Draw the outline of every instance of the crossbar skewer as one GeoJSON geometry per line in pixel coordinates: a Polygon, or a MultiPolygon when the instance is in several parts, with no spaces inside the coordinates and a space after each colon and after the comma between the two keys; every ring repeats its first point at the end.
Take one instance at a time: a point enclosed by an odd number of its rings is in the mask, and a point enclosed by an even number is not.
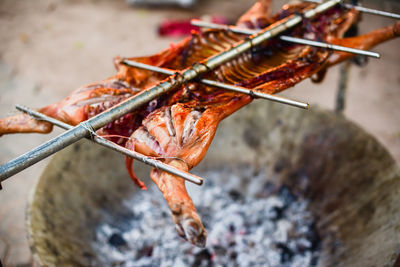
{"type": "Polygon", "coordinates": [[[247,39],[240,42],[232,47],[201,62],[196,64],[189,68],[169,77],[162,82],[135,95],[99,114],[81,123],[67,131],[20,156],[0,166],[0,181],[3,181],[15,174],[87,136],[90,134],[88,126],[96,131],[107,124],[159,97],[170,91],[174,90],[183,84],[190,81],[228,61],[262,43],[301,23],[303,19],[311,18],[327,10],[340,3],[342,0],[329,0],[308,10],[301,14],[294,14],[281,20],[281,21],[272,27],[263,30],[247,39]]]}
{"type": "MultiPolygon", "coordinates": [[[[260,98],[293,106],[304,109],[309,109],[309,104],[274,95],[264,93],[253,90],[243,87],[232,85],[211,80],[207,79],[199,79],[200,83],[210,86],[220,88],[227,90],[245,94],[260,98]]],[[[139,68],[156,72],[168,75],[171,75],[175,73],[175,71],[146,64],[130,60],[125,59],[121,62],[129,66],[139,68]]]]}
{"type": "MultiPolygon", "coordinates": [[[[144,155],[135,151],[127,149],[112,142],[98,135],[94,135],[93,139],[89,139],[96,143],[133,158],[144,163],[153,167],[167,172],[180,177],[188,181],[198,185],[202,185],[203,181],[201,177],[182,171],[174,167],[164,163],[160,161],[144,155]]],[[[17,109],[37,119],[49,122],[57,126],[66,130],[73,128],[73,126],[39,112],[26,107],[20,105],[16,105],[16,109],[17,109]]]]}
{"type": "MultiPolygon", "coordinates": [[[[363,55],[376,58],[380,58],[380,55],[378,53],[349,47],[322,42],[301,38],[283,35],[279,36],[279,38],[284,41],[294,43],[301,44],[330,49],[338,51],[347,52],[355,54],[363,55]]],[[[233,32],[241,34],[251,35],[256,34],[258,30],[247,29],[229,25],[219,24],[208,22],[203,21],[196,19],[191,20],[191,24],[195,26],[216,29],[222,29],[233,32]]]]}
{"type": "Polygon", "coordinates": [[[356,5],[354,5],[347,3],[342,4],[347,8],[350,9],[354,8],[355,9],[361,12],[367,13],[369,14],[378,15],[382,16],[396,19],[400,19],[400,14],[397,14],[389,12],[373,9],[360,6],[356,5]]]}
{"type": "MultiPolygon", "coordinates": [[[[349,9],[351,9],[353,8],[358,11],[375,15],[378,15],[390,18],[399,19],[400,19],[400,14],[393,13],[364,7],[359,5],[355,5],[348,3],[342,3],[343,6],[349,9]]],[[[304,1],[321,4],[324,1],[320,0],[304,0],[304,1]]]]}

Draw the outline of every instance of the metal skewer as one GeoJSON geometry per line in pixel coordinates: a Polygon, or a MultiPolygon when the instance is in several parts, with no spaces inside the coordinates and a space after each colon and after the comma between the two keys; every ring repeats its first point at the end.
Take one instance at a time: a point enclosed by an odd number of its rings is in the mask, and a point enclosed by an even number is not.
{"type": "Polygon", "coordinates": [[[347,8],[349,9],[353,8],[359,11],[366,13],[383,16],[396,19],[400,19],[400,15],[398,14],[393,13],[384,11],[377,10],[369,8],[361,7],[363,6],[354,5],[347,3],[342,4],[347,8]]]}
{"type": "MultiPolygon", "coordinates": [[[[146,164],[161,170],[168,172],[172,174],[180,177],[188,181],[198,185],[202,185],[203,179],[195,175],[182,171],[178,169],[153,158],[144,155],[135,151],[127,149],[112,142],[98,135],[94,135],[94,139],[89,139],[96,143],[133,158],[146,164]]],[[[49,122],[57,126],[66,130],[73,128],[74,127],[70,125],[41,113],[26,107],[17,104],[15,108],[35,118],[45,121],[49,122]]]]}
{"type": "MultiPolygon", "coordinates": [[[[245,94],[280,103],[286,104],[304,109],[309,109],[309,104],[281,97],[252,90],[242,87],[228,84],[206,79],[200,79],[199,81],[203,84],[224,89],[245,94]]],[[[174,75],[175,71],[170,70],[138,62],[125,59],[121,62],[129,66],[135,67],[160,73],[168,75],[174,75]]]]}
{"type": "MultiPolygon", "coordinates": [[[[383,16],[396,19],[400,19],[400,14],[397,14],[389,12],[377,10],[376,9],[366,8],[358,5],[354,5],[349,3],[342,3],[343,6],[349,9],[351,9],[353,8],[359,11],[366,13],[383,16]]],[[[324,1],[318,0],[304,0],[308,2],[319,3],[319,4],[323,2],[324,1]]]]}
{"type": "Polygon", "coordinates": [[[363,55],[376,58],[380,58],[380,54],[375,52],[369,51],[348,47],[333,44],[304,39],[295,37],[287,36],[280,36],[280,39],[286,41],[295,43],[308,45],[325,48],[334,50],[356,54],[363,55]]]}
{"type": "Polygon", "coordinates": [[[301,14],[295,14],[283,19],[277,24],[272,27],[268,28],[253,36],[240,42],[232,47],[223,52],[213,56],[183,71],[176,75],[171,76],[167,79],[159,84],[141,92],[114,106],[106,111],[95,116],[90,119],[79,124],[73,128],[18,157],[0,166],[0,180],[2,181],[15,174],[47,157],[90,134],[89,128],[96,130],[158,97],[174,89],[206,72],[212,70],[222,64],[260,44],[280,34],[284,31],[299,24],[305,18],[310,18],[333,7],[341,2],[341,0],[329,0],[301,14]]]}
{"type": "MultiPolygon", "coordinates": [[[[305,39],[303,38],[292,37],[292,36],[281,35],[279,38],[284,41],[300,44],[308,45],[325,48],[331,49],[333,50],[346,52],[378,58],[380,58],[380,55],[378,53],[354,48],[337,45],[332,44],[328,43],[305,39]]],[[[246,29],[233,26],[219,24],[208,22],[203,21],[196,19],[191,20],[191,24],[195,26],[216,29],[222,29],[233,32],[241,34],[251,35],[256,34],[259,30],[246,29]]]]}

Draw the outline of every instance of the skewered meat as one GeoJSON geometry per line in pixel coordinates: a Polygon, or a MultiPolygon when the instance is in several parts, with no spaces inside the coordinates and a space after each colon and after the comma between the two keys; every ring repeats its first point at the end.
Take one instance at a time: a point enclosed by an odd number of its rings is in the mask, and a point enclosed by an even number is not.
{"type": "MultiPolygon", "coordinates": [[[[220,121],[253,100],[251,96],[215,89],[192,81],[107,125],[96,133],[106,136],[114,142],[146,155],[164,158],[165,162],[182,170],[187,171],[197,165],[205,155],[220,121]]],[[[327,68],[353,56],[343,52],[335,52],[322,48],[282,43],[277,37],[262,44],[209,72],[204,77],[272,94],[282,91],[313,75],[317,76],[316,81],[320,81],[327,68]]],[[[69,97],[55,104],[39,109],[40,112],[70,124],[75,125],[98,114],[129,97],[165,79],[165,75],[130,67],[122,64],[122,58],[116,58],[115,63],[118,73],[111,78],[82,87],[73,92],[69,97]]],[[[358,20],[358,12],[337,6],[312,19],[305,19],[303,24],[287,31],[287,35],[323,41],[363,49],[368,49],[375,45],[396,37],[400,34],[400,23],[359,36],[351,38],[342,38],[343,34],[358,20]]],[[[210,30],[199,33],[193,33],[191,37],[153,56],[129,59],[136,61],[173,70],[183,70],[224,50],[247,37],[222,30],[210,30]]],[[[206,232],[192,201],[187,192],[183,180],[153,168],[151,177],[163,194],[171,210],[178,234],[195,245],[205,246],[206,232]]],[[[269,16],[270,0],[261,0],[239,19],[237,26],[259,29],[271,27],[285,17],[312,8],[314,4],[307,3],[287,5],[275,16],[269,16]]],[[[19,115],[0,120],[0,134],[23,132],[35,132],[46,133],[51,131],[52,127],[49,123],[35,120],[27,115],[19,115]]],[[[126,162],[130,176],[144,190],[146,186],[135,176],[132,167],[132,159],[128,158],[126,162]]]]}

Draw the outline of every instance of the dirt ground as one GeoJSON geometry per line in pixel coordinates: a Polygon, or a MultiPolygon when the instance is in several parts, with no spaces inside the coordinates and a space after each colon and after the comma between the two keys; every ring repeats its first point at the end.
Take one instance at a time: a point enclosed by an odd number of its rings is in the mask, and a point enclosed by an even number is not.
{"type": "MultiPolygon", "coordinates": [[[[163,38],[157,37],[157,26],[162,20],[170,18],[190,18],[205,14],[216,14],[235,19],[254,2],[245,0],[227,1],[200,0],[195,9],[189,11],[176,8],[163,8],[151,9],[128,7],[123,0],[110,1],[102,0],[81,1],[75,0],[49,0],[25,1],[1,0],[0,8],[0,117],[15,114],[14,104],[22,104],[31,107],[40,107],[63,98],[76,87],[113,75],[115,71],[111,59],[117,55],[126,56],[137,56],[155,53],[179,39],[163,38]]],[[[345,116],[359,124],[378,139],[400,164],[400,39],[386,43],[372,50],[381,53],[381,59],[370,59],[368,65],[362,68],[351,66],[350,77],[345,116]]],[[[25,236],[24,223],[24,210],[31,189],[48,161],[48,159],[20,173],[3,183],[4,188],[0,193],[0,258],[5,266],[30,266],[31,256],[25,236]]],[[[338,78],[338,67],[330,70],[323,84],[317,85],[305,81],[282,95],[320,105],[333,110],[338,78]]],[[[56,129],[51,135],[32,134],[4,136],[0,138],[0,162],[4,163],[62,132],[56,129]]],[[[392,24],[392,20],[366,14],[360,28],[362,32],[392,24]]],[[[274,4],[276,11],[282,2],[278,2],[274,4]]]]}

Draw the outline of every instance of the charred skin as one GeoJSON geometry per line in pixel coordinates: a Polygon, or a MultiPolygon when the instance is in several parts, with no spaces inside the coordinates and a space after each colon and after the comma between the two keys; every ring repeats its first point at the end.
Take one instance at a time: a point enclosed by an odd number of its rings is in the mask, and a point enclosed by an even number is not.
{"type": "MultiPolygon", "coordinates": [[[[172,92],[152,101],[147,105],[105,126],[96,133],[128,148],[149,156],[163,158],[165,162],[187,172],[199,163],[204,157],[210,145],[220,121],[253,100],[251,97],[204,86],[196,83],[188,83],[172,92]]],[[[204,77],[257,90],[266,93],[274,94],[291,87],[303,80],[312,76],[316,82],[320,82],[327,68],[353,56],[349,53],[335,52],[319,48],[281,43],[277,38],[269,41],[259,47],[241,55],[208,73],[204,77]]],[[[118,71],[116,75],[105,80],[82,87],[73,92],[69,97],[55,104],[39,109],[40,112],[70,124],[75,125],[104,111],[133,95],[162,81],[167,76],[126,66],[117,58],[114,63],[118,71]]],[[[305,20],[303,24],[284,34],[334,43],[355,48],[366,49],[400,35],[400,23],[360,36],[349,38],[341,38],[347,29],[358,20],[358,12],[354,10],[343,10],[338,6],[311,20],[305,20]]],[[[144,63],[174,70],[182,70],[191,66],[227,49],[246,38],[247,36],[216,30],[210,30],[200,33],[193,33],[191,37],[153,56],[129,59],[144,63]]],[[[186,190],[184,180],[167,173],[154,169],[151,173],[151,178],[163,194],[169,206],[178,234],[197,246],[205,246],[206,231],[191,199],[186,190]]],[[[314,4],[305,3],[284,6],[280,12],[274,16],[270,16],[270,0],[261,0],[239,19],[237,26],[259,29],[265,28],[292,14],[314,7],[314,4]]],[[[37,132],[46,133],[52,131],[52,125],[23,114],[0,120],[0,134],[37,132]]],[[[147,187],[135,175],[132,168],[132,159],[126,158],[126,165],[132,180],[143,189],[147,187]]]]}

